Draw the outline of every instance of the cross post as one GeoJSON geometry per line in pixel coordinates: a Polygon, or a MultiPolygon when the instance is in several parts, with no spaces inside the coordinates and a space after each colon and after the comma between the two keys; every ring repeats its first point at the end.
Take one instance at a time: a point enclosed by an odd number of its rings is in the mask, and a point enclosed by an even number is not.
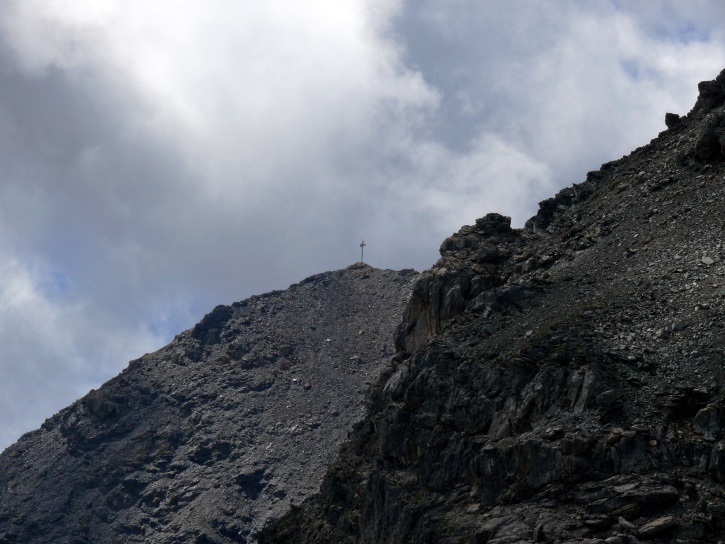
{"type": "Polygon", "coordinates": [[[361,256],[360,263],[363,263],[364,249],[364,248],[366,245],[364,238],[360,244],[361,252],[361,256]]]}

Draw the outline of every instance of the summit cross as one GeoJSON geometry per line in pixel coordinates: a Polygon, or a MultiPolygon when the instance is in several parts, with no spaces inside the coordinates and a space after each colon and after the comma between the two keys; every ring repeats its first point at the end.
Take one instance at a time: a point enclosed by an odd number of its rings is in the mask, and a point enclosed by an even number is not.
{"type": "Polygon", "coordinates": [[[360,244],[361,252],[361,256],[360,263],[363,263],[364,249],[364,248],[366,245],[364,238],[360,244]]]}

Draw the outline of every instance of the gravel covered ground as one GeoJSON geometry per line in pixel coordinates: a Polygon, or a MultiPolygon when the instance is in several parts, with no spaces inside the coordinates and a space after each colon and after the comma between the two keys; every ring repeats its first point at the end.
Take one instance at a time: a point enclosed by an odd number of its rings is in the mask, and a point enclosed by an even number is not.
{"type": "Polygon", "coordinates": [[[27,434],[0,456],[0,543],[197,543],[254,542],[253,532],[319,488],[322,475],[355,421],[364,416],[364,392],[392,356],[394,334],[416,272],[379,270],[359,263],[344,270],[316,275],[286,289],[214,309],[196,327],[177,336],[167,347],[134,361],[118,376],[45,422],[40,430],[27,434]]]}

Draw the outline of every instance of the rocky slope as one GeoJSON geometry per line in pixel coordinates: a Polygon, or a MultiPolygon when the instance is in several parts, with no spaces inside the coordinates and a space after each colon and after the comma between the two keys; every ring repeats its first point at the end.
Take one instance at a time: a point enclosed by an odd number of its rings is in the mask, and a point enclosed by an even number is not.
{"type": "Polygon", "coordinates": [[[325,477],[320,491],[263,532],[263,543],[432,543],[585,542],[614,544],[626,542],[722,542],[725,531],[725,215],[725,70],[715,81],[701,83],[696,107],[686,116],[666,115],[668,129],[647,145],[588,174],[585,180],[542,202],[538,214],[522,229],[511,229],[508,218],[492,213],[443,241],[439,263],[418,277],[398,335],[396,361],[370,390],[367,417],[358,424],[325,477]]]}
{"type": "Polygon", "coordinates": [[[254,297],[230,306],[218,306],[192,329],[177,336],[169,346],[132,362],[120,375],[45,422],[41,429],[26,435],[0,455],[0,543],[249,543],[262,525],[319,488],[321,477],[354,422],[364,415],[364,392],[391,358],[395,328],[400,321],[415,273],[373,269],[365,265],[354,265],[345,270],[313,276],[287,290],[254,297]]]}

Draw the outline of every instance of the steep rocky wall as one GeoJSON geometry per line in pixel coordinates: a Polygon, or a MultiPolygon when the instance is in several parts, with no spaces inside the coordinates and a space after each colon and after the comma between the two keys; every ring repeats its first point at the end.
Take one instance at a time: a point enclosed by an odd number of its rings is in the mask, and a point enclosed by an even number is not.
{"type": "Polygon", "coordinates": [[[440,249],[441,259],[430,269],[421,274],[415,284],[396,339],[396,345],[401,357],[412,354],[429,339],[437,334],[448,320],[463,312],[472,301],[476,311],[489,309],[494,302],[490,294],[496,287],[504,285],[516,268],[512,257],[526,244],[521,234],[511,229],[510,218],[495,214],[490,214],[476,222],[475,226],[466,226],[443,242],[440,249]]]}
{"type": "Polygon", "coordinates": [[[521,231],[509,230],[505,218],[492,214],[443,242],[440,262],[419,277],[397,338],[397,366],[386,371],[370,393],[367,418],[358,425],[323,481],[321,494],[307,500],[262,533],[262,543],[373,543],[642,542],[720,542],[725,531],[725,324],[725,167],[719,154],[719,120],[725,114],[724,72],[715,81],[701,84],[697,106],[685,118],[668,114],[668,130],[644,147],[587,175],[586,180],[541,203],[540,211],[521,231]],[[479,226],[500,225],[495,233],[479,226]],[[496,255],[492,261],[480,260],[479,255],[496,255]]]}

